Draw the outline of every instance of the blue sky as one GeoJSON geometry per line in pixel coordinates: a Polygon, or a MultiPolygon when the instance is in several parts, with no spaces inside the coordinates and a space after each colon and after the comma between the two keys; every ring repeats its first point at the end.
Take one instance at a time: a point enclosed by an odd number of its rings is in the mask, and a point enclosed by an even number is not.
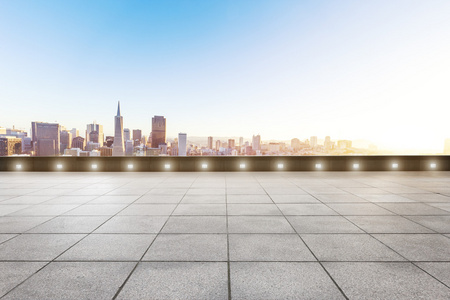
{"type": "Polygon", "coordinates": [[[117,101],[121,101],[124,126],[131,129],[140,128],[148,135],[153,114],[167,117],[168,137],[184,131],[193,136],[245,136],[260,133],[263,139],[287,139],[331,135],[332,139],[368,139],[380,145],[395,148],[442,149],[444,139],[450,137],[450,127],[447,120],[450,107],[450,1],[285,1],[281,0],[203,1],[0,1],[0,126],[29,129],[31,121],[57,122],[69,128],[75,127],[84,130],[86,124],[94,120],[103,125],[106,133],[112,133],[117,101]]]}

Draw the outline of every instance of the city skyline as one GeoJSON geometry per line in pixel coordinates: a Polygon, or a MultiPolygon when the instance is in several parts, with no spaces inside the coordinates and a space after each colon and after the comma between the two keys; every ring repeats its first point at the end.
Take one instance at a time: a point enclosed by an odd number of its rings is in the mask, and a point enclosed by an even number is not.
{"type": "Polygon", "coordinates": [[[166,134],[175,138],[180,130],[195,136],[250,136],[260,131],[268,139],[288,140],[298,134],[324,136],[329,135],[353,140],[365,138],[380,146],[396,149],[442,149],[443,142],[450,134],[445,122],[450,94],[446,81],[450,76],[450,41],[448,37],[450,1],[419,2],[401,1],[356,2],[352,1],[271,1],[221,2],[199,1],[192,5],[187,2],[174,5],[163,2],[84,2],[34,1],[32,6],[22,1],[2,1],[0,5],[0,24],[3,46],[0,50],[0,76],[1,126],[28,129],[30,120],[55,122],[80,129],[93,120],[105,125],[104,132],[112,132],[115,125],[110,123],[110,103],[119,100],[127,103],[127,114],[132,115],[125,126],[150,131],[147,115],[162,115],[171,120],[166,134]]]}

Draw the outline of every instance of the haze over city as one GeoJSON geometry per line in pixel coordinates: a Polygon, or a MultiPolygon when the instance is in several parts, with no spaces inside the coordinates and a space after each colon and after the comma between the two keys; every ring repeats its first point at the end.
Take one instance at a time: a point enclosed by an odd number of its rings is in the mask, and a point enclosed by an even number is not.
{"type": "Polygon", "coordinates": [[[186,2],[54,1],[1,1],[0,6],[0,34],[2,42],[0,49],[0,126],[21,128],[29,131],[31,121],[56,122],[67,127],[83,129],[94,120],[104,125],[104,133],[113,135],[114,124],[111,118],[117,99],[122,102],[125,128],[141,128],[147,135],[151,130],[151,116],[164,115],[167,119],[167,137],[176,137],[179,132],[186,132],[191,136],[243,136],[248,138],[259,132],[265,140],[288,140],[313,136],[352,140],[366,139],[383,148],[442,151],[445,139],[450,137],[446,120],[449,108],[450,48],[450,1],[338,1],[206,1],[186,2]]]}

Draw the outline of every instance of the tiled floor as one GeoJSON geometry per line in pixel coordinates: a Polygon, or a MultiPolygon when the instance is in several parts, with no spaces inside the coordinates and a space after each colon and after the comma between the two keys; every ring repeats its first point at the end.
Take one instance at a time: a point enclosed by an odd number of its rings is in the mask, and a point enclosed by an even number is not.
{"type": "Polygon", "coordinates": [[[450,299],[450,172],[345,172],[200,173],[0,173],[0,299],[288,299],[450,299]]]}

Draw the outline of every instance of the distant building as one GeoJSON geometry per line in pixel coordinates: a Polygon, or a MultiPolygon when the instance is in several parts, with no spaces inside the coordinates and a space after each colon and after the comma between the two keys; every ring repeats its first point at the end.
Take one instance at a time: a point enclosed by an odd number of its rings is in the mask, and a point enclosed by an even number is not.
{"type": "Polygon", "coordinates": [[[100,143],[96,143],[91,141],[86,144],[85,149],[87,151],[92,151],[97,149],[101,147],[100,143]]]}
{"type": "Polygon", "coordinates": [[[341,149],[347,149],[352,147],[352,141],[348,140],[338,140],[337,145],[338,148],[341,149]]]}
{"type": "Polygon", "coordinates": [[[87,124],[86,135],[86,143],[90,142],[91,141],[95,143],[100,143],[102,146],[104,141],[103,125],[97,124],[95,122],[91,124],[87,124]],[[96,132],[96,134],[92,135],[91,134],[92,132],[96,132]],[[93,139],[90,138],[92,137],[93,139]]]}
{"type": "Polygon", "coordinates": [[[161,149],[157,148],[147,148],[146,151],[146,156],[159,156],[161,152],[161,149]]]}
{"type": "Polygon", "coordinates": [[[30,137],[26,137],[22,138],[22,153],[31,154],[32,150],[33,152],[32,138],[30,137]]]}
{"type": "Polygon", "coordinates": [[[450,139],[446,139],[445,141],[444,148],[444,154],[450,154],[450,139]]]}
{"type": "Polygon", "coordinates": [[[22,139],[18,138],[14,136],[4,136],[0,137],[0,156],[8,156],[22,154],[22,139]]]}
{"type": "Polygon", "coordinates": [[[228,139],[228,148],[232,148],[231,149],[235,148],[235,140],[233,139],[228,139]]]}
{"type": "Polygon", "coordinates": [[[152,119],[151,145],[152,148],[158,148],[160,144],[162,144],[166,143],[166,119],[162,116],[154,116],[152,119]]]}
{"type": "Polygon", "coordinates": [[[213,149],[213,138],[214,137],[210,136],[208,138],[208,149],[213,149]]]}
{"type": "Polygon", "coordinates": [[[72,144],[72,135],[71,131],[63,130],[60,134],[60,144],[61,142],[60,150],[63,154],[65,149],[70,149],[72,144]]]}
{"type": "Polygon", "coordinates": [[[80,156],[80,153],[82,150],[78,148],[72,148],[70,149],[65,149],[64,151],[64,155],[67,156],[80,156]]]}
{"type": "Polygon", "coordinates": [[[138,129],[134,129],[136,130],[133,130],[133,138],[134,146],[139,146],[141,144],[142,136],[142,131],[138,129]]]}
{"type": "Polygon", "coordinates": [[[325,139],[324,144],[324,148],[327,150],[331,150],[332,148],[332,144],[330,136],[326,136],[325,139]]]}
{"type": "Polygon", "coordinates": [[[179,133],[178,136],[178,156],[186,156],[187,154],[187,134],[185,133],[179,133]]]}
{"type": "Polygon", "coordinates": [[[129,128],[124,128],[124,132],[123,137],[124,135],[124,141],[131,140],[131,133],[129,128]]]}
{"type": "Polygon", "coordinates": [[[242,147],[244,146],[244,141],[243,137],[240,137],[239,140],[239,146],[242,147]]]}
{"type": "Polygon", "coordinates": [[[255,152],[257,150],[261,150],[261,139],[260,135],[253,135],[252,140],[252,148],[255,152]]]}
{"type": "Polygon", "coordinates": [[[124,148],[124,141],[123,122],[123,118],[120,113],[120,102],[118,102],[117,114],[114,119],[115,121],[115,125],[113,149],[113,156],[124,156],[125,153],[124,148]]]}
{"type": "Polygon", "coordinates": [[[299,139],[297,138],[295,138],[291,140],[291,147],[292,147],[294,151],[299,151],[301,148],[301,143],[299,139]]]}
{"type": "Polygon", "coordinates": [[[72,141],[72,148],[77,148],[81,150],[84,150],[85,148],[85,139],[83,137],[79,136],[77,137],[75,137],[72,141]]]}
{"type": "Polygon", "coordinates": [[[79,131],[75,128],[73,128],[69,131],[71,132],[72,138],[79,136],[79,131]]]}
{"type": "Polygon", "coordinates": [[[103,146],[98,149],[100,152],[100,156],[105,157],[111,157],[112,155],[112,148],[105,146],[103,146]]]}
{"type": "Polygon", "coordinates": [[[310,139],[310,147],[313,148],[317,147],[318,145],[318,141],[317,136],[311,136],[310,139]]]}
{"type": "Polygon", "coordinates": [[[111,147],[111,149],[114,142],[114,136],[106,136],[106,140],[105,144],[107,147],[111,147]]]}
{"type": "Polygon", "coordinates": [[[269,144],[268,148],[269,152],[279,152],[281,149],[281,144],[279,143],[269,143],[269,144]]]}
{"type": "Polygon", "coordinates": [[[32,141],[34,150],[36,156],[55,156],[59,155],[60,151],[60,124],[55,123],[32,122],[31,126],[32,132],[32,141]]]}
{"type": "Polygon", "coordinates": [[[125,145],[125,152],[126,156],[132,156],[134,151],[134,144],[132,140],[126,140],[125,145]]]}
{"type": "Polygon", "coordinates": [[[219,150],[221,147],[221,142],[222,141],[218,140],[216,142],[216,151],[220,151],[219,150]]]}

